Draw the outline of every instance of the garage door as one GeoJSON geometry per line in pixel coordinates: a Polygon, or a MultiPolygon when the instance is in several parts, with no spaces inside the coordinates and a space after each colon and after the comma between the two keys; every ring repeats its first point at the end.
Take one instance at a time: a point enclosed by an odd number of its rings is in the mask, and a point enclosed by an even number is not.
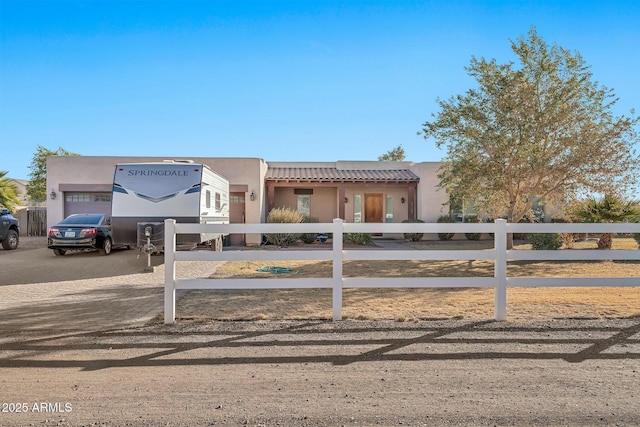
{"type": "MultiPolygon", "coordinates": [[[[231,192],[230,195],[230,223],[245,223],[245,192],[231,192]]],[[[245,245],[245,234],[230,234],[230,244],[234,246],[240,246],[245,245]]]]}
{"type": "Polygon", "coordinates": [[[72,214],[85,213],[92,213],[111,214],[111,193],[107,192],[65,192],[65,217],[72,214]]]}

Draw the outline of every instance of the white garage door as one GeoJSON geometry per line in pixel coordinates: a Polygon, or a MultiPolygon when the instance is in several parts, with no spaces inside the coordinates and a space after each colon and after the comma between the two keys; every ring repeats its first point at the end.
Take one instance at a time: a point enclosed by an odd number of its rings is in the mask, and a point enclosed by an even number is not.
{"type": "Polygon", "coordinates": [[[65,192],[65,217],[72,214],[85,213],[92,213],[111,214],[111,193],[105,192],[65,192]]]}

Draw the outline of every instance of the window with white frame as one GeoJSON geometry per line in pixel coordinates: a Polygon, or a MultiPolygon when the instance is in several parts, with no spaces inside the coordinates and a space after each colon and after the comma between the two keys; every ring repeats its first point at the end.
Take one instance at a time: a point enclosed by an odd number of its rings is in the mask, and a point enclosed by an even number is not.
{"type": "Polygon", "coordinates": [[[308,195],[298,195],[297,198],[297,211],[302,214],[308,216],[310,216],[310,196],[308,195]]]}
{"type": "Polygon", "coordinates": [[[353,198],[353,210],[354,208],[353,217],[353,222],[356,223],[361,223],[362,221],[362,196],[360,195],[354,195],[353,198]]]}

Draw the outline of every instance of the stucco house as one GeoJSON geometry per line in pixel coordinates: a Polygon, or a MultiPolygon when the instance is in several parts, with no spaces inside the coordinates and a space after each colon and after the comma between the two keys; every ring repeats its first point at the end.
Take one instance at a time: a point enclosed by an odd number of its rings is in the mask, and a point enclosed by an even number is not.
{"type": "MultiPolygon", "coordinates": [[[[437,188],[438,162],[337,161],[333,162],[268,162],[258,158],[188,158],[194,162],[205,164],[230,181],[230,223],[263,223],[269,211],[275,207],[289,207],[318,218],[323,222],[331,222],[335,217],[350,222],[398,222],[415,218],[433,223],[447,208],[442,206],[447,200],[447,193],[437,188]]],[[[116,164],[162,161],[168,157],[86,156],[53,156],[47,158],[47,222],[49,227],[72,213],[93,212],[110,213],[112,184],[116,164]]],[[[259,235],[232,235],[232,244],[258,245],[262,239],[259,235]]]]}

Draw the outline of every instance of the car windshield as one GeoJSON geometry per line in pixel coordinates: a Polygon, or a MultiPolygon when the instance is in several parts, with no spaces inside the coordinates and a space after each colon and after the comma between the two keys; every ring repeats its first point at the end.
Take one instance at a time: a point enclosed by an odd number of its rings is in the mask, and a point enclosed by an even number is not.
{"type": "Polygon", "coordinates": [[[98,225],[101,223],[103,216],[101,215],[80,215],[78,216],[71,216],[67,218],[60,222],[60,224],[71,225],[77,224],[78,225],[87,225],[89,224],[94,225],[98,225]]]}

